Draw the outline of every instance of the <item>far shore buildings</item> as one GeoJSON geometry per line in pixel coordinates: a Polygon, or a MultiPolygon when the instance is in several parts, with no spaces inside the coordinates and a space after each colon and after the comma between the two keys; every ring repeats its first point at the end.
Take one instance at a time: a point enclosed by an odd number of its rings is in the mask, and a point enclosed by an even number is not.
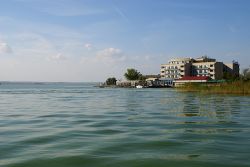
{"type": "Polygon", "coordinates": [[[184,77],[208,77],[214,80],[221,80],[226,75],[234,77],[238,77],[239,75],[239,66],[238,62],[233,61],[232,63],[228,63],[224,64],[223,62],[219,62],[215,59],[209,58],[206,56],[202,56],[204,57],[194,59],[192,58],[176,58],[172,59],[166,64],[162,64],[161,67],[161,78],[171,79],[176,80],[180,79],[184,77]]]}
{"type": "Polygon", "coordinates": [[[214,84],[221,83],[225,81],[224,79],[236,78],[239,77],[239,66],[238,62],[234,61],[231,63],[226,63],[220,62],[215,59],[207,57],[208,56],[204,56],[199,58],[176,58],[172,59],[166,64],[161,64],[161,73],[158,75],[145,75],[146,82],[140,80],[132,81],[117,81],[116,84],[119,87],[135,87],[138,85],[145,87],[153,88],[172,87],[177,87],[182,85],[186,83],[205,83],[214,84]]]}

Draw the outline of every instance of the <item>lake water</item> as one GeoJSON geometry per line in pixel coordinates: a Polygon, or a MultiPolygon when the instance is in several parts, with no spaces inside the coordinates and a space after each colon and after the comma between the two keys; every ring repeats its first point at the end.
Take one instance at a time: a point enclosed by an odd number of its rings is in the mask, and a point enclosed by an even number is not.
{"type": "Polygon", "coordinates": [[[178,92],[173,89],[140,89],[96,88],[93,83],[34,83],[2,83],[0,87],[0,167],[6,167],[93,167],[111,166],[118,167],[154,167],[164,166],[175,167],[201,167],[232,166],[243,167],[250,166],[250,96],[224,95],[205,95],[194,93],[188,93],[178,92]]]}

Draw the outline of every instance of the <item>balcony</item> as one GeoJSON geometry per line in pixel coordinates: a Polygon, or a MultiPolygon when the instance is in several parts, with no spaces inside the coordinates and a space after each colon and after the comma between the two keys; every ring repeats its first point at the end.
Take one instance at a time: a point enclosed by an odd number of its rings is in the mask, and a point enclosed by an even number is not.
{"type": "Polygon", "coordinates": [[[210,67],[194,67],[195,70],[210,70],[210,67]]]}
{"type": "Polygon", "coordinates": [[[175,71],[180,69],[177,68],[175,69],[166,69],[168,70],[175,71]]]}
{"type": "Polygon", "coordinates": [[[213,72],[208,72],[211,74],[215,74],[214,70],[213,72]]]}
{"type": "Polygon", "coordinates": [[[205,75],[209,74],[209,72],[198,72],[198,75],[205,75]]]}

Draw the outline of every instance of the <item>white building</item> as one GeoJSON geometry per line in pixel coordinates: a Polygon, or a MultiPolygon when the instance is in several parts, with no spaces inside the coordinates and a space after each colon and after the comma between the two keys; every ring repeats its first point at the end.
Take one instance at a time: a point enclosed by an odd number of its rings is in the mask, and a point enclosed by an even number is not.
{"type": "Polygon", "coordinates": [[[212,59],[205,56],[202,56],[204,57],[194,59],[190,58],[179,58],[171,59],[168,64],[162,64],[161,67],[161,78],[166,78],[179,79],[186,76],[203,76],[210,77],[210,78],[218,80],[218,79],[222,79],[224,74],[227,73],[233,76],[239,76],[239,65],[237,62],[233,62],[229,64],[224,64],[221,62],[217,62],[216,59],[212,59]]]}
{"type": "Polygon", "coordinates": [[[190,70],[192,59],[188,58],[178,58],[174,59],[171,59],[168,64],[162,64],[161,67],[161,78],[167,78],[178,79],[183,77],[186,76],[190,75],[190,70]]]}

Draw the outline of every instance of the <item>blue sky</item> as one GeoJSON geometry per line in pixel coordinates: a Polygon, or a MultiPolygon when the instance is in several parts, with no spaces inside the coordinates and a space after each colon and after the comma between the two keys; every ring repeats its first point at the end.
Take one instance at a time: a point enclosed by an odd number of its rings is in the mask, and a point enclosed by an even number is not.
{"type": "Polygon", "coordinates": [[[160,64],[165,63],[172,57],[196,57],[207,55],[220,61],[229,62],[236,59],[243,68],[249,67],[250,63],[250,0],[244,0],[121,0],[2,0],[0,4],[0,80],[17,81],[102,81],[109,77],[114,76],[120,79],[127,68],[136,68],[144,74],[158,74],[160,70],[160,64]]]}

